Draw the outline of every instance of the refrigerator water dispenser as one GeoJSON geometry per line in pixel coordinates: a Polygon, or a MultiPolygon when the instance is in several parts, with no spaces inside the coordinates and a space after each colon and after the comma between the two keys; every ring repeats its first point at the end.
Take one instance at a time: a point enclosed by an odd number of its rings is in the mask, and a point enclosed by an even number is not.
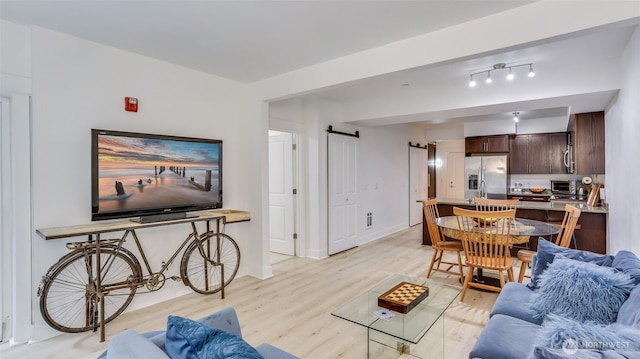
{"type": "Polygon", "coordinates": [[[478,175],[474,174],[470,174],[468,177],[468,186],[469,190],[478,190],[478,175]]]}

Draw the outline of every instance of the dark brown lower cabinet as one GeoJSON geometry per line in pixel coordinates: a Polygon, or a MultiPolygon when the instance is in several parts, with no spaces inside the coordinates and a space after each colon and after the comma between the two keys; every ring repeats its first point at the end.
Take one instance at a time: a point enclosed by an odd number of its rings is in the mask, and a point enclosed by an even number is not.
{"type": "MultiPolygon", "coordinates": [[[[606,214],[602,213],[588,213],[582,212],[578,222],[580,228],[575,230],[576,243],[577,249],[603,254],[606,254],[606,214]]],[[[526,209],[519,208],[516,213],[516,217],[536,220],[548,222],[556,222],[561,223],[564,215],[563,211],[548,210],[526,209]]],[[[453,215],[453,209],[454,205],[446,204],[438,204],[439,216],[448,216],[453,215]]],[[[425,224],[423,221],[423,245],[431,245],[431,239],[425,224]]],[[[538,238],[531,237],[529,245],[532,250],[537,250],[538,238]]],[[[472,209],[476,207],[472,205],[461,205],[457,207],[472,209]]],[[[512,252],[514,256],[519,248],[514,248],[512,252]]]]}

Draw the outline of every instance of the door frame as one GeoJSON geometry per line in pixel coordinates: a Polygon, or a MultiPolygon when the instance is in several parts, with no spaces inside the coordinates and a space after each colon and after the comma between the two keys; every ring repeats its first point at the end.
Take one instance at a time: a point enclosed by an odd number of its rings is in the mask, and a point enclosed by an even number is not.
{"type": "Polygon", "coordinates": [[[10,248],[7,254],[3,249],[3,266],[9,265],[13,271],[9,275],[9,284],[2,281],[3,291],[10,291],[4,294],[4,308],[10,307],[8,313],[2,313],[7,319],[10,334],[7,338],[11,344],[24,343],[32,338],[33,304],[32,256],[31,248],[33,229],[32,221],[31,148],[31,96],[21,93],[8,94],[2,93],[3,104],[8,104],[7,109],[3,105],[2,128],[2,147],[2,167],[12,169],[7,173],[2,170],[3,182],[0,191],[2,191],[2,246],[6,249],[7,243],[10,248]],[[18,285],[18,283],[27,283],[30,285],[18,285]],[[6,145],[10,149],[5,153],[6,145]]]}
{"type": "Polygon", "coordinates": [[[2,232],[0,234],[0,271],[1,275],[0,280],[0,318],[0,342],[3,342],[12,336],[11,324],[10,320],[5,320],[11,318],[12,298],[10,294],[12,291],[14,275],[13,277],[12,259],[13,249],[11,231],[12,233],[11,212],[7,209],[11,207],[12,197],[10,187],[10,166],[11,160],[10,156],[11,138],[9,134],[10,114],[9,108],[10,104],[9,99],[0,96],[0,174],[0,228],[2,232]]]}

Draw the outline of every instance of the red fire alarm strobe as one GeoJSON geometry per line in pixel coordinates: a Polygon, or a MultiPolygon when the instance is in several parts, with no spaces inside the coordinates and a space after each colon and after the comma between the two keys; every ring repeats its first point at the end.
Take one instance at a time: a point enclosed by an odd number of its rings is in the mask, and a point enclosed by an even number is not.
{"type": "Polygon", "coordinates": [[[126,111],[137,112],[138,110],[138,100],[137,98],[129,97],[125,97],[125,109],[126,111]]]}

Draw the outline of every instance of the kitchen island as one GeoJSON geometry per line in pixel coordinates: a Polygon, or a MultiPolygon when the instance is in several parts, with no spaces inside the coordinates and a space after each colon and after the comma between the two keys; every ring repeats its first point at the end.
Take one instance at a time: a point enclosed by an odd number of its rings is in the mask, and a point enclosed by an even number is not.
{"type": "MultiPolygon", "coordinates": [[[[606,253],[606,224],[608,211],[606,207],[596,206],[587,206],[585,202],[575,202],[570,204],[575,206],[581,210],[581,215],[578,222],[579,228],[575,230],[575,245],[578,249],[585,250],[597,253],[606,253]]],[[[564,216],[566,202],[537,202],[521,201],[516,212],[516,217],[531,219],[553,223],[561,223],[564,216]]],[[[468,200],[462,199],[438,198],[438,210],[440,216],[446,216],[453,215],[453,207],[459,207],[471,209],[475,208],[474,204],[468,200]]],[[[431,245],[431,241],[426,224],[423,220],[423,244],[427,245],[431,245]]],[[[530,238],[529,246],[533,250],[537,249],[538,238],[530,238]]],[[[518,250],[514,248],[514,255],[518,250]]]]}

